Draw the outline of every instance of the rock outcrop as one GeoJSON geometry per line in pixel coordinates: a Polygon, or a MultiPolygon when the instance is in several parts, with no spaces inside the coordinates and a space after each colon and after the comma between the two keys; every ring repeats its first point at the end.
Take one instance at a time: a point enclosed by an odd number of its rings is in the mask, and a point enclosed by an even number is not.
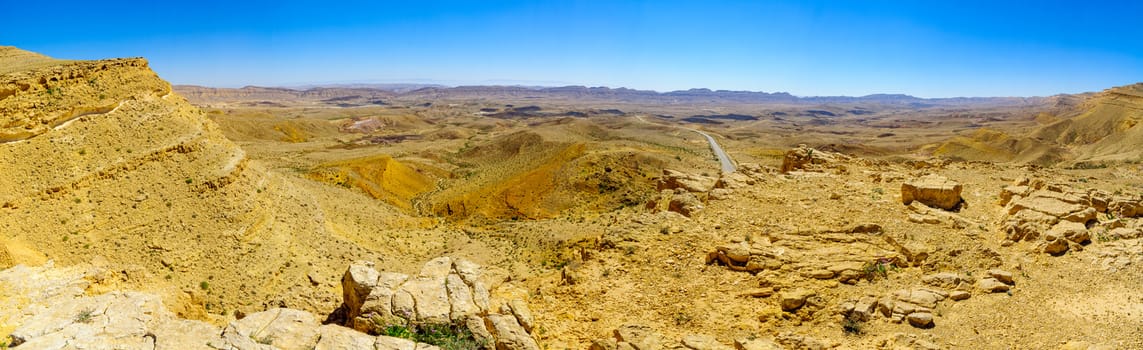
{"type": "Polygon", "coordinates": [[[200,282],[209,281],[210,293],[197,295],[216,308],[176,311],[201,317],[237,309],[249,313],[269,306],[287,304],[319,309],[335,308],[333,294],[313,287],[307,275],[340,269],[326,264],[330,257],[342,256],[356,248],[342,236],[330,235],[328,216],[313,204],[315,191],[294,187],[291,179],[272,174],[248,158],[245,151],[226,138],[218,126],[205,113],[182,98],[140,58],[81,61],[56,60],[8,47],[0,47],[0,170],[0,228],[0,269],[19,264],[41,265],[49,257],[64,265],[86,262],[96,255],[106,257],[112,264],[138,267],[136,278],[150,279],[145,282],[170,288],[164,297],[172,307],[179,288],[199,289],[200,282]],[[264,304],[249,305],[252,299],[264,304]]]}
{"type": "Polygon", "coordinates": [[[820,171],[832,163],[850,159],[850,157],[836,153],[821,151],[807,146],[803,144],[786,152],[783,158],[782,164],[779,171],[784,174],[797,170],[805,170],[809,171],[816,170],[820,171]]]}
{"type": "Polygon", "coordinates": [[[920,264],[927,255],[919,248],[899,244],[883,232],[880,226],[873,224],[859,224],[843,230],[808,231],[762,237],[752,237],[749,241],[742,239],[734,239],[730,243],[717,246],[706,254],[706,263],[724,265],[730,270],[754,273],[790,269],[806,278],[822,280],[837,280],[843,283],[852,284],[863,278],[869,277],[865,270],[867,265],[879,262],[909,262],[920,264]],[[838,243],[858,243],[868,248],[849,250],[840,250],[835,247],[838,243]]]}
{"type": "Polygon", "coordinates": [[[934,327],[933,309],[937,307],[938,303],[949,298],[949,293],[942,290],[922,287],[909,290],[898,290],[886,296],[879,297],[871,295],[852,300],[843,301],[839,307],[838,311],[848,319],[862,322],[871,320],[876,317],[883,317],[895,323],[906,322],[915,327],[925,328],[934,327]]]}
{"type": "Polygon", "coordinates": [[[658,191],[681,189],[687,192],[699,193],[703,193],[712,189],[717,182],[716,178],[694,174],[691,174],[665,168],[657,186],[658,191]]]}
{"type": "Polygon", "coordinates": [[[1058,256],[1070,250],[1080,250],[1094,239],[1129,239],[1143,237],[1143,231],[1136,220],[1131,220],[1131,227],[1124,221],[1143,214],[1139,209],[1143,204],[1143,198],[1136,196],[1113,195],[1099,190],[1081,191],[1068,186],[1021,179],[1003,189],[1000,194],[1000,205],[1004,206],[1006,216],[1000,224],[1000,228],[1011,243],[1024,241],[1032,243],[1032,250],[1058,256]],[[1098,214],[1104,214],[1107,220],[1099,221],[1098,214]]]}
{"type": "Polygon", "coordinates": [[[908,205],[916,201],[931,207],[934,207],[946,210],[955,210],[963,201],[961,196],[962,186],[958,183],[938,175],[932,174],[903,183],[901,189],[901,198],[903,204],[908,205]]]}
{"type": "MultiPolygon", "coordinates": [[[[774,340],[761,338],[743,338],[735,339],[733,345],[723,344],[714,337],[703,334],[689,334],[677,340],[669,338],[651,327],[642,324],[628,323],[616,328],[609,337],[596,339],[589,345],[589,350],[655,350],[678,349],[705,350],[777,350],[786,348],[774,340]]],[[[800,337],[785,333],[785,337],[800,337]]],[[[786,344],[791,347],[796,344],[786,344]]]]}
{"type": "Polygon", "coordinates": [[[503,350],[539,350],[538,346],[530,332],[536,325],[530,310],[523,300],[515,299],[506,301],[492,298],[491,289],[500,283],[485,275],[481,266],[467,260],[442,257],[427,262],[416,276],[374,270],[372,263],[360,261],[352,264],[343,276],[342,283],[344,298],[345,326],[364,332],[376,333],[389,325],[428,325],[457,324],[466,326],[478,340],[483,341],[488,347],[503,350]]]}
{"type": "MultiPolygon", "coordinates": [[[[276,308],[250,314],[232,322],[222,329],[205,322],[181,319],[165,308],[158,296],[146,293],[117,291],[96,295],[86,295],[93,281],[108,273],[102,269],[85,265],[58,269],[50,263],[42,267],[17,266],[0,272],[0,310],[0,324],[14,327],[10,334],[11,344],[3,344],[18,349],[70,348],[83,349],[125,348],[140,349],[214,349],[305,350],[309,349],[378,350],[440,350],[435,346],[392,337],[372,335],[339,325],[320,323],[316,315],[296,309],[276,308]]],[[[535,321],[526,303],[521,300],[511,300],[490,311],[488,292],[483,286],[481,268],[470,262],[440,257],[427,263],[420,275],[409,278],[394,289],[413,298],[409,313],[393,313],[393,306],[378,307],[379,294],[370,292],[392,285],[393,279],[375,271],[365,264],[354,264],[346,274],[345,304],[354,306],[360,321],[363,307],[371,313],[382,312],[409,317],[406,324],[431,324],[438,322],[468,327],[477,342],[483,341],[487,349],[512,350],[539,350],[530,332],[535,326],[535,321]],[[372,280],[371,288],[365,284],[362,280],[372,280]],[[446,295],[439,299],[430,298],[439,294],[446,295]]]]}

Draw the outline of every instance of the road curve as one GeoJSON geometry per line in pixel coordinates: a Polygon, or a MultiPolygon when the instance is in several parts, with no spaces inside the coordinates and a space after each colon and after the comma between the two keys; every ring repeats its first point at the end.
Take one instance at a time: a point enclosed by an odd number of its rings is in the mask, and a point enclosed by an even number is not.
{"type": "MultiPolygon", "coordinates": [[[[677,126],[672,126],[674,127],[695,132],[703,136],[708,140],[711,149],[719,161],[722,173],[725,174],[730,174],[736,172],[736,167],[734,163],[712,136],[702,131],[692,128],[677,126]]],[[[636,115],[635,118],[644,123],[656,125],[662,125],[660,124],[652,123],[643,119],[641,115],[636,115]]]]}

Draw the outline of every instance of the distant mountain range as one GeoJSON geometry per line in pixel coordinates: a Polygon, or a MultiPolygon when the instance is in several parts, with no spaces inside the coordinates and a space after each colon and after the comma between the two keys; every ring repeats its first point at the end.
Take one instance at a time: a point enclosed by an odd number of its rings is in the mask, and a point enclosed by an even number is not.
{"type": "Polygon", "coordinates": [[[466,86],[448,87],[436,85],[406,84],[352,84],[342,85],[289,88],[269,87],[215,88],[186,85],[175,85],[175,91],[198,103],[221,102],[247,102],[261,100],[269,101],[286,99],[319,100],[358,98],[368,100],[507,100],[530,99],[569,99],[579,101],[596,101],[659,104],[807,104],[811,105],[830,104],[871,104],[894,105],[922,108],[934,106],[983,105],[1008,106],[1038,104],[1045,102],[1046,97],[986,97],[922,98],[901,94],[878,94],[856,97],[832,96],[799,97],[783,92],[769,93],[765,92],[695,89],[665,92],[619,88],[574,86],[551,87],[497,86],[466,86]]]}

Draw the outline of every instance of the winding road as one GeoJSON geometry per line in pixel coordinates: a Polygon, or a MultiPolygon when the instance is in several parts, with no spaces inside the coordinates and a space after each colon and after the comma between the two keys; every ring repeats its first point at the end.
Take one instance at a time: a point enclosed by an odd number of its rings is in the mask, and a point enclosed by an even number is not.
{"type": "MultiPolygon", "coordinates": [[[[703,136],[708,140],[711,149],[719,161],[722,173],[725,174],[730,174],[736,172],[736,167],[734,163],[712,136],[700,130],[692,128],[678,126],[666,125],[695,132],[703,136]]],[[[641,122],[654,125],[663,125],[644,120],[641,115],[634,116],[641,122]]]]}

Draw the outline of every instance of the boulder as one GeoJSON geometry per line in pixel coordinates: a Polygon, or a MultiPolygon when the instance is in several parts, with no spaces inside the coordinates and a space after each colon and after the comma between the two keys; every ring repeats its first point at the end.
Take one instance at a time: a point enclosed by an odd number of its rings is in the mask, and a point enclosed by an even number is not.
{"type": "Polygon", "coordinates": [[[982,291],[994,293],[999,292],[1006,292],[1011,288],[1006,284],[1000,281],[995,278],[981,278],[977,283],[977,288],[982,291]]]}
{"type": "Polygon", "coordinates": [[[920,328],[928,328],[933,326],[933,317],[932,313],[928,312],[915,312],[906,316],[906,320],[908,321],[910,325],[920,328]]]}
{"type": "Polygon", "coordinates": [[[242,319],[230,323],[223,332],[223,337],[231,341],[237,341],[241,339],[253,340],[257,344],[269,345],[281,350],[309,350],[315,348],[320,337],[319,330],[319,324],[315,316],[307,312],[293,309],[278,308],[251,314],[242,319]]]}
{"type": "Polygon", "coordinates": [[[1004,270],[996,269],[991,269],[986,272],[989,276],[1003,283],[1010,285],[1014,285],[1014,277],[1012,273],[1004,270]]]}
{"type": "Polygon", "coordinates": [[[805,305],[807,298],[817,294],[813,291],[805,289],[797,289],[789,291],[783,290],[780,294],[779,304],[783,311],[791,312],[795,311],[805,305]]]}
{"type": "Polygon", "coordinates": [[[693,174],[684,173],[679,171],[664,168],[662,177],[660,179],[657,187],[659,191],[666,190],[682,189],[687,192],[699,193],[703,193],[707,192],[713,188],[717,180],[715,178],[693,174]]]}
{"type": "Polygon", "coordinates": [[[821,151],[808,147],[804,144],[785,152],[780,170],[783,174],[798,170],[808,170],[844,159],[849,159],[846,156],[834,153],[821,151]]]}
{"type": "Polygon", "coordinates": [[[668,206],[669,211],[675,212],[687,217],[691,217],[698,212],[704,209],[704,206],[700,200],[694,194],[687,192],[679,194],[676,194],[672,196],[668,206]]]}
{"type": "Polygon", "coordinates": [[[637,350],[656,350],[660,349],[663,341],[662,336],[656,332],[649,326],[638,324],[624,324],[613,331],[616,340],[622,343],[628,343],[637,350]]]}
{"type": "Polygon", "coordinates": [[[348,268],[342,279],[343,301],[348,311],[348,318],[352,319],[360,315],[360,310],[377,284],[379,273],[375,270],[373,262],[359,261],[355,261],[348,268]]]}
{"type": "Polygon", "coordinates": [[[754,185],[757,182],[752,178],[736,171],[735,173],[723,174],[721,176],[714,185],[714,189],[738,189],[754,185]]]}
{"type": "Polygon", "coordinates": [[[419,348],[417,343],[407,339],[384,336],[379,336],[375,338],[375,345],[374,349],[379,350],[416,350],[419,348]]]}
{"type": "Polygon", "coordinates": [[[735,350],[781,350],[786,349],[772,340],[766,339],[760,339],[756,338],[752,339],[746,338],[740,338],[735,340],[735,350]]]}
{"type": "Polygon", "coordinates": [[[1068,250],[1069,246],[1066,240],[1062,237],[1058,236],[1054,234],[1045,235],[1044,243],[1041,246],[1042,252],[1052,255],[1058,255],[1062,254],[1068,250]]]}
{"type": "Polygon", "coordinates": [[[953,210],[957,208],[963,200],[961,196],[962,187],[960,184],[938,175],[927,175],[911,181],[903,183],[901,189],[902,203],[906,205],[911,204],[914,200],[929,206],[947,210],[953,210]]]}
{"type": "Polygon", "coordinates": [[[535,322],[527,303],[520,299],[513,299],[507,304],[510,308],[511,313],[514,315],[522,327],[529,333],[533,330],[535,322]]]}
{"type": "Polygon", "coordinates": [[[485,316],[486,324],[492,332],[495,339],[496,349],[501,350],[540,350],[539,346],[531,336],[519,323],[515,317],[511,315],[491,314],[485,316]]]}
{"type": "Polygon", "coordinates": [[[971,283],[971,278],[967,276],[960,274],[948,272],[941,272],[943,273],[930,274],[922,277],[922,283],[935,287],[946,288],[955,288],[963,282],[967,282],[971,283]]]}
{"type": "Polygon", "coordinates": [[[479,313],[481,310],[476,305],[473,300],[473,294],[468,285],[464,283],[463,279],[458,274],[451,274],[446,277],[445,287],[447,292],[450,308],[450,319],[455,321],[464,320],[467,316],[479,313]]]}
{"type": "Polygon", "coordinates": [[[336,325],[322,325],[317,329],[320,336],[317,345],[312,349],[317,350],[344,350],[375,349],[376,338],[367,334],[356,331],[352,329],[336,325]]]}
{"type": "Polygon", "coordinates": [[[719,342],[712,336],[706,335],[691,334],[683,337],[682,340],[682,345],[688,349],[697,350],[732,350],[732,347],[726,345],[719,342]]]}
{"type": "Polygon", "coordinates": [[[1065,238],[1070,241],[1076,243],[1085,243],[1090,241],[1090,232],[1083,223],[1071,221],[1063,221],[1050,228],[1046,233],[1047,236],[1056,236],[1065,238]]]}
{"type": "Polygon", "coordinates": [[[859,299],[854,304],[854,308],[849,313],[849,318],[861,321],[868,321],[873,317],[877,304],[877,297],[867,296],[859,299]]]}

